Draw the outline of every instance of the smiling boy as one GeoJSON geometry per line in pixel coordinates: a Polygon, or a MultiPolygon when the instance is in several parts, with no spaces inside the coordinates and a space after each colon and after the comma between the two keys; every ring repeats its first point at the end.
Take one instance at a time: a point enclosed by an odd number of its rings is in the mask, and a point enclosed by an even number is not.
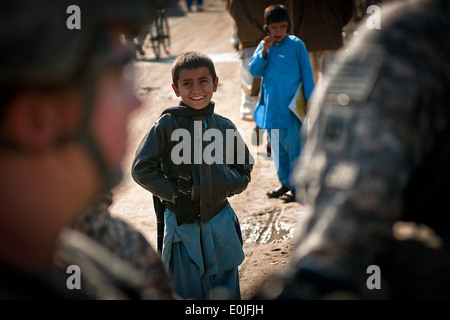
{"type": "Polygon", "coordinates": [[[182,101],[190,107],[197,110],[205,108],[211,100],[214,92],[216,92],[218,83],[218,78],[213,79],[212,73],[210,71],[206,66],[202,66],[195,69],[180,69],[178,72],[178,82],[171,85],[177,97],[181,97],[182,101]]]}
{"type": "Polygon", "coordinates": [[[299,132],[302,124],[288,107],[299,87],[300,83],[303,84],[306,100],[309,100],[314,87],[313,76],[308,54],[304,43],[298,38],[288,34],[290,23],[288,10],[282,5],[271,5],[265,9],[264,18],[266,24],[264,29],[268,34],[260,43],[256,49],[249,63],[249,71],[255,77],[262,77],[259,101],[255,109],[255,121],[259,128],[267,130],[269,139],[271,143],[272,154],[281,186],[274,190],[267,193],[270,198],[281,198],[288,202],[295,201],[295,191],[294,186],[291,182],[291,172],[296,159],[300,155],[301,145],[299,132]]]}
{"type": "MultiPolygon", "coordinates": [[[[187,52],[178,57],[174,62],[172,67],[173,89],[177,97],[182,97],[179,106],[166,109],[144,138],[136,153],[132,168],[132,175],[136,182],[157,197],[155,208],[160,200],[164,206],[164,239],[162,247],[162,260],[173,280],[175,292],[182,298],[205,299],[213,298],[230,299],[240,299],[238,267],[244,259],[240,226],[236,215],[228,201],[228,197],[242,192],[247,188],[253,166],[253,159],[235,126],[230,120],[214,113],[215,104],[211,101],[213,94],[217,89],[218,80],[212,60],[205,55],[197,52],[187,52]],[[231,152],[237,156],[237,145],[245,145],[243,161],[236,161],[232,163],[221,161],[206,163],[203,159],[194,161],[196,153],[194,149],[195,143],[189,145],[192,150],[182,150],[190,155],[187,161],[179,162],[179,158],[174,156],[174,147],[188,139],[192,141],[200,135],[207,136],[208,132],[221,133],[222,148],[215,149],[213,153],[223,153],[222,157],[218,154],[214,154],[214,158],[227,159],[227,153],[231,152]],[[233,141],[227,141],[227,130],[233,130],[236,134],[232,136],[233,141]],[[190,134],[180,142],[179,130],[190,134]]],[[[209,146],[203,137],[200,144],[202,155],[209,146]]]]}

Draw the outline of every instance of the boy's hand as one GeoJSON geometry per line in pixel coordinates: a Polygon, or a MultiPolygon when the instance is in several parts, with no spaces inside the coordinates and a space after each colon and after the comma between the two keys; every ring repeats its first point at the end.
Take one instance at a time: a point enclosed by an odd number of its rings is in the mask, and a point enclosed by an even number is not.
{"type": "Polygon", "coordinates": [[[265,60],[266,56],[267,50],[272,46],[275,40],[275,38],[269,35],[263,39],[264,41],[262,53],[263,53],[263,57],[265,60]]]}

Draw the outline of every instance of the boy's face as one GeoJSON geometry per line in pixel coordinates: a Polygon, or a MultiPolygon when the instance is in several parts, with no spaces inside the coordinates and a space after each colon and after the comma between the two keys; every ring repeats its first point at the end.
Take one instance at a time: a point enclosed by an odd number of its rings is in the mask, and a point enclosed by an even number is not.
{"type": "Polygon", "coordinates": [[[269,23],[267,27],[268,27],[270,34],[270,36],[274,38],[274,43],[279,43],[287,36],[288,28],[288,21],[282,21],[280,22],[275,22],[269,23]]]}
{"type": "Polygon", "coordinates": [[[207,67],[198,67],[200,68],[188,69],[180,69],[179,78],[177,84],[172,84],[172,87],[176,95],[181,98],[183,102],[192,108],[198,110],[205,108],[210,102],[214,92],[216,92],[218,82],[218,78],[213,82],[212,76],[207,67]]]}

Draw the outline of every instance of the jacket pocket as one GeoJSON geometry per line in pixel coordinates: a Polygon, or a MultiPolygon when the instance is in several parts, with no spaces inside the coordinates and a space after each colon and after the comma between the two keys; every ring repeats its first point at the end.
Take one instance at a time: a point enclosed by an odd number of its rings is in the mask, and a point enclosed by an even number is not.
{"type": "Polygon", "coordinates": [[[213,203],[218,204],[226,200],[234,188],[236,182],[233,175],[230,171],[230,168],[225,164],[219,165],[221,164],[213,164],[212,173],[213,192],[212,193],[213,203]]]}

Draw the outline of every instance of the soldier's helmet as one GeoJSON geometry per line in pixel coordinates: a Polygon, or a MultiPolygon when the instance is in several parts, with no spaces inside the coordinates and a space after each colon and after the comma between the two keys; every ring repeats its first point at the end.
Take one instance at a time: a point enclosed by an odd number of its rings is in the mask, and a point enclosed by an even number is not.
{"type": "MultiPolygon", "coordinates": [[[[84,100],[83,118],[77,130],[58,138],[58,144],[76,140],[84,145],[100,170],[104,189],[108,190],[122,178],[121,168],[110,168],[90,126],[90,122],[95,96],[96,82],[106,68],[125,66],[131,59],[131,49],[126,45],[119,49],[120,32],[130,40],[155,18],[157,9],[162,8],[165,0],[4,0],[0,4],[0,118],[4,113],[7,100],[22,88],[30,87],[45,88],[59,88],[71,84],[82,84],[84,100]]],[[[2,141],[0,145],[0,149],[13,149],[21,148],[13,141],[2,141]]]]}
{"type": "Polygon", "coordinates": [[[83,66],[83,61],[86,57],[86,52],[95,40],[96,33],[106,26],[120,24],[131,32],[137,33],[141,28],[151,20],[156,8],[161,5],[162,0],[149,1],[145,0],[9,0],[0,2],[0,85],[16,86],[27,85],[47,85],[60,84],[71,79],[83,66]]]}

